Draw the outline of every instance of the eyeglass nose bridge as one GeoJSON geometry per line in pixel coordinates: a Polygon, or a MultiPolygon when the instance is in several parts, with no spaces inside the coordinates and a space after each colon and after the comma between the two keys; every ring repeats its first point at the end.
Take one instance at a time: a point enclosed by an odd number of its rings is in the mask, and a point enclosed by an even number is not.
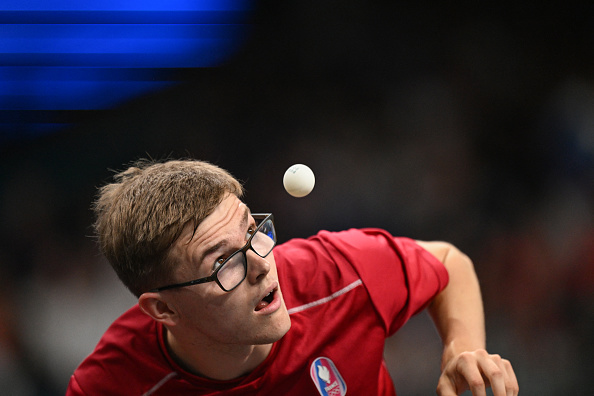
{"type": "MultiPolygon", "coordinates": [[[[266,233],[262,233],[259,237],[260,229],[262,227],[258,227],[255,233],[252,235],[250,237],[244,246],[235,253],[235,254],[240,256],[243,260],[243,268],[244,272],[242,278],[235,286],[228,289],[224,287],[219,277],[219,273],[216,274],[217,282],[222,289],[227,292],[231,291],[237,287],[247,278],[249,270],[248,267],[248,258],[247,252],[250,250],[254,252],[260,258],[264,259],[271,253],[273,249],[276,245],[276,235],[274,231],[273,231],[273,237],[272,237],[266,233]],[[267,250],[266,254],[262,255],[255,249],[253,245],[254,239],[258,237],[269,238],[271,241],[271,246],[267,250]]],[[[270,264],[266,261],[266,267],[269,268],[270,264]]],[[[271,227],[274,227],[272,220],[267,220],[271,222],[271,227]]]]}
{"type": "Polygon", "coordinates": [[[265,255],[260,254],[253,246],[252,243],[254,239],[255,235],[255,233],[249,240],[243,248],[239,250],[238,255],[240,252],[243,259],[243,265],[245,274],[244,275],[244,280],[248,270],[248,256],[247,252],[250,251],[254,252],[258,257],[263,258],[267,257],[270,253],[272,251],[272,247],[265,255]]]}
{"type": "Polygon", "coordinates": [[[253,246],[253,241],[257,234],[255,234],[241,250],[240,250],[243,256],[244,262],[244,268],[247,276],[248,268],[248,257],[247,252],[251,250],[251,251],[255,253],[259,258],[264,259],[269,256],[273,249],[276,244],[273,238],[272,240],[271,247],[266,250],[268,251],[264,254],[260,254],[253,246]]]}
{"type": "Polygon", "coordinates": [[[268,256],[271,252],[276,244],[276,239],[268,234],[264,232],[260,231],[260,226],[257,231],[251,237],[247,243],[242,250],[245,254],[249,248],[251,250],[259,256],[259,257],[264,258],[268,256]],[[270,246],[261,246],[260,250],[264,249],[266,253],[262,254],[254,247],[254,242],[258,238],[264,238],[260,243],[264,245],[270,244],[270,246]],[[267,242],[269,238],[270,242],[267,242]]]}
{"type": "Polygon", "coordinates": [[[251,251],[255,253],[258,258],[265,258],[270,254],[270,250],[267,254],[263,255],[261,254],[257,251],[250,245],[250,247],[244,251],[243,252],[245,258],[247,263],[247,259],[248,255],[247,256],[248,251],[251,251]]]}

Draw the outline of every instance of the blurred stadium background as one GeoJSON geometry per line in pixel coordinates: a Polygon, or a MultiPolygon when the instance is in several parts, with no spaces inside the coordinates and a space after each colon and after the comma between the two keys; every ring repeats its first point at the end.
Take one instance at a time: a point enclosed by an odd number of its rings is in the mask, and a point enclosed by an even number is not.
{"type": "MultiPolygon", "coordinates": [[[[320,229],[338,230],[350,227],[384,227],[396,235],[452,241],[475,260],[485,299],[489,350],[508,357],[516,367],[523,395],[589,394],[594,388],[594,83],[594,8],[590,2],[566,2],[561,6],[517,4],[404,4],[386,0],[338,2],[310,1],[96,1],[92,8],[68,0],[3,1],[0,12],[0,390],[7,395],[62,395],[72,370],[92,349],[110,322],[135,301],[115,278],[93,243],[89,208],[98,187],[134,159],[190,156],[215,162],[245,182],[248,204],[256,211],[274,212],[281,240],[309,235],[320,229]],[[297,161],[311,166],[318,182],[311,196],[301,199],[290,198],[281,187],[284,170],[297,161]]],[[[440,342],[425,314],[420,314],[387,343],[386,357],[400,396],[433,394],[439,373],[440,342]]]]}

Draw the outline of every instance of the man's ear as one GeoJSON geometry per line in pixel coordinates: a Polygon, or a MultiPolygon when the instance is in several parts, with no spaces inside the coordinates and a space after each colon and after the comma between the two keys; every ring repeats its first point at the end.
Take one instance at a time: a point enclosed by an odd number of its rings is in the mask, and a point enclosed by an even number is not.
{"type": "Polygon", "coordinates": [[[168,326],[175,326],[179,317],[175,309],[172,304],[162,297],[161,293],[157,292],[149,292],[141,294],[138,301],[141,310],[156,321],[168,326]]]}

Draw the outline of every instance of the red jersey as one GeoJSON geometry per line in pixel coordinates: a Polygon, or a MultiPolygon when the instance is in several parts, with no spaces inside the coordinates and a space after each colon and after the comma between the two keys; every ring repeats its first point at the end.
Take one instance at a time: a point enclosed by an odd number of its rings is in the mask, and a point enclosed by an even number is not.
{"type": "Polygon", "coordinates": [[[396,395],[383,359],[385,339],[394,333],[413,315],[423,309],[447,285],[448,277],[445,267],[435,258],[410,239],[393,237],[383,230],[365,229],[333,233],[324,231],[308,239],[295,239],[275,247],[274,253],[283,294],[291,319],[291,328],[285,336],[274,344],[268,358],[249,374],[231,381],[216,381],[193,375],[176,364],[165,347],[163,326],[154,321],[135,306],[125,313],[110,326],[91,355],[84,360],[71,377],[66,396],[91,395],[305,395],[340,396],[348,393],[352,395],[396,395]]]}

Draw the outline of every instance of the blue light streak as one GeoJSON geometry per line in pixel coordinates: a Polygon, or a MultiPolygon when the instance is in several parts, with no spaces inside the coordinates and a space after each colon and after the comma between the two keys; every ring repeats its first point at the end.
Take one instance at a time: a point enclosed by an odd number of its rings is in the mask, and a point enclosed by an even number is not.
{"type": "MultiPolygon", "coordinates": [[[[76,0],[3,0],[0,6],[0,133],[14,136],[15,122],[6,122],[6,111],[37,111],[106,109],[137,96],[175,83],[165,71],[180,68],[215,67],[231,57],[249,35],[249,17],[253,2],[245,0],[96,0],[91,2],[76,0]]],[[[45,130],[52,127],[50,122],[40,128],[38,123],[27,124],[21,120],[17,129],[45,130]]]]}

